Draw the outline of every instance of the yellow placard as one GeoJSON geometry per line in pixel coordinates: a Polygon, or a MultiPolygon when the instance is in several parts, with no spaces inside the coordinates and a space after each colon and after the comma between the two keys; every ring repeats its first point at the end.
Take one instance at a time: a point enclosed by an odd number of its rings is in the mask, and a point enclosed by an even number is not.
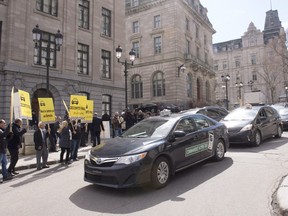
{"type": "Polygon", "coordinates": [[[84,119],[84,118],[86,114],[86,106],[87,96],[77,95],[71,95],[70,98],[70,108],[69,112],[70,116],[68,117],[72,118],[79,119],[84,119]]]}
{"type": "Polygon", "coordinates": [[[52,98],[38,98],[39,107],[40,115],[40,119],[42,122],[49,123],[55,123],[55,115],[54,104],[52,98]]]}
{"type": "Polygon", "coordinates": [[[32,115],[31,106],[30,97],[29,93],[22,90],[18,90],[18,92],[14,93],[14,110],[15,118],[32,119],[32,115]]]}
{"type": "Polygon", "coordinates": [[[87,100],[86,103],[86,112],[84,120],[81,122],[90,123],[91,123],[93,119],[94,102],[93,100],[87,100]]]}

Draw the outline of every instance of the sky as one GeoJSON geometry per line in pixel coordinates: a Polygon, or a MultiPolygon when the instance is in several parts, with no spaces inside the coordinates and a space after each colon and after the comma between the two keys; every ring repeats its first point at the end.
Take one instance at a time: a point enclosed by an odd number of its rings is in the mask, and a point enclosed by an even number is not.
{"type": "Polygon", "coordinates": [[[279,18],[285,30],[288,29],[288,0],[200,0],[202,5],[207,8],[208,12],[208,17],[214,28],[216,32],[213,36],[213,43],[223,42],[239,38],[241,38],[247,30],[250,22],[253,22],[257,29],[263,31],[265,22],[266,12],[270,10],[272,4],[272,10],[278,10],[279,18]]]}

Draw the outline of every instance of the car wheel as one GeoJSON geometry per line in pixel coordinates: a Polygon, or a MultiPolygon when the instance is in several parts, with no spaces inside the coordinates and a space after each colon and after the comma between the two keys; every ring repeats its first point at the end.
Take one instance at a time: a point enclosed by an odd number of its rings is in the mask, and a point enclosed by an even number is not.
{"type": "Polygon", "coordinates": [[[282,128],[279,124],[277,127],[277,134],[274,136],[277,138],[281,138],[282,136],[282,131],[283,133],[282,128]]]}
{"type": "Polygon", "coordinates": [[[261,135],[259,131],[256,131],[254,137],[254,144],[255,146],[259,146],[261,143],[261,135]]]}
{"type": "Polygon", "coordinates": [[[170,167],[169,163],[167,159],[163,157],[159,157],[154,163],[152,168],[151,179],[152,186],[155,188],[161,188],[166,186],[167,185],[170,178],[170,167]]]}
{"type": "Polygon", "coordinates": [[[217,161],[219,161],[223,159],[225,155],[225,146],[223,141],[222,140],[218,140],[215,150],[214,160],[215,159],[217,161]]]}

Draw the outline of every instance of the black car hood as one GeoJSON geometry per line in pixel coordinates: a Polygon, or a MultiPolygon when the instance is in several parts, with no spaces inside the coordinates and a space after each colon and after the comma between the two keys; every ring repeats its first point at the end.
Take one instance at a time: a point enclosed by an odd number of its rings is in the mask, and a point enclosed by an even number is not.
{"type": "Polygon", "coordinates": [[[143,152],[148,150],[161,143],[163,143],[163,138],[130,138],[116,137],[116,138],[105,140],[103,144],[97,146],[91,149],[91,153],[93,156],[104,157],[108,157],[124,155],[135,154],[143,152]]]}

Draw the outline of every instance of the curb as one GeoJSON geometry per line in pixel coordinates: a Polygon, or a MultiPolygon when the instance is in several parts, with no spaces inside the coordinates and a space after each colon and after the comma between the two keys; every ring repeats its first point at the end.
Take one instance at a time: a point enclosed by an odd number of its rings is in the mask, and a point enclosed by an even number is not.
{"type": "Polygon", "coordinates": [[[283,180],[280,185],[277,191],[277,200],[280,210],[281,215],[284,216],[288,216],[288,176],[286,175],[283,179],[283,180]]]}

